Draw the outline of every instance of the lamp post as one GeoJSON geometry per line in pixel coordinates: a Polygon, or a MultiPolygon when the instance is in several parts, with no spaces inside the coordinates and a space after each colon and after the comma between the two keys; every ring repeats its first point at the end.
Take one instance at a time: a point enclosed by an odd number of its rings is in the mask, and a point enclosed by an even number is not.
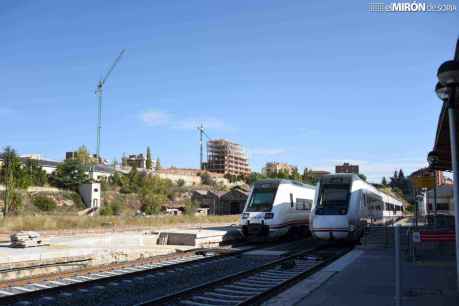
{"type": "Polygon", "coordinates": [[[455,217],[455,229],[456,257],[457,289],[459,292],[459,164],[458,147],[456,133],[456,120],[455,115],[456,101],[458,97],[456,93],[459,87],[459,38],[457,41],[454,60],[444,62],[438,69],[437,75],[439,82],[436,86],[435,90],[439,98],[445,103],[447,103],[451,152],[451,157],[453,173],[453,193],[455,217]]]}
{"type": "Polygon", "coordinates": [[[435,151],[431,151],[428,155],[427,160],[429,164],[430,168],[433,172],[434,176],[433,197],[433,201],[432,205],[433,211],[433,221],[434,229],[438,228],[437,227],[437,220],[436,222],[437,216],[437,185],[436,170],[440,158],[438,153],[435,151]]]}

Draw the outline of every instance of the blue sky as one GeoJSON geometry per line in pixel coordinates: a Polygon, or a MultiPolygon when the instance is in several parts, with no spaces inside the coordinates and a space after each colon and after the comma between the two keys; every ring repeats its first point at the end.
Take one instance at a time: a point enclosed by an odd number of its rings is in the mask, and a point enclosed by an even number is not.
{"type": "Polygon", "coordinates": [[[263,1],[1,1],[0,6],[0,68],[0,146],[11,145],[22,154],[35,153],[56,160],[62,159],[65,152],[84,144],[95,152],[97,101],[94,91],[97,82],[123,47],[127,52],[105,86],[101,151],[106,158],[120,158],[123,153],[143,152],[148,144],[165,166],[197,167],[199,162],[199,138],[195,126],[203,121],[211,138],[227,138],[243,145],[248,151],[252,168],[259,171],[266,161],[284,161],[303,167],[332,170],[334,165],[343,161],[357,162],[370,179],[378,181],[384,175],[391,175],[395,169],[402,168],[407,172],[425,164],[425,157],[433,144],[440,104],[433,91],[438,66],[452,56],[459,29],[459,13],[369,13],[367,1],[263,1]]]}

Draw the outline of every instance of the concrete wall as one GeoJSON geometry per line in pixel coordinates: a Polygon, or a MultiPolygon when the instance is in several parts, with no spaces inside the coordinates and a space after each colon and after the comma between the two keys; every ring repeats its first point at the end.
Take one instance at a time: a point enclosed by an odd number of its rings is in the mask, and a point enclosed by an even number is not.
{"type": "MultiPolygon", "coordinates": [[[[63,191],[63,190],[58,188],[52,187],[30,186],[32,187],[28,187],[26,191],[31,193],[34,192],[40,192],[55,193],[59,193],[63,191]]],[[[0,185],[0,191],[4,191],[5,190],[5,186],[4,185],[0,185]]]]}
{"type": "Polygon", "coordinates": [[[185,175],[175,174],[163,173],[159,173],[159,177],[163,179],[169,179],[175,183],[177,183],[178,180],[181,179],[184,181],[186,186],[199,185],[201,184],[201,179],[199,176],[185,175]]]}

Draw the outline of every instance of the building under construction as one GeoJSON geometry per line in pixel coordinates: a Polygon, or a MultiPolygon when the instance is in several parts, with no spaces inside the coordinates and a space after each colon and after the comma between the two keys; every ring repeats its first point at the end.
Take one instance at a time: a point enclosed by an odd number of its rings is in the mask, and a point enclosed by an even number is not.
{"type": "Polygon", "coordinates": [[[247,156],[240,145],[223,139],[219,139],[215,140],[209,140],[207,143],[207,170],[211,172],[227,174],[239,176],[240,175],[246,176],[250,174],[250,170],[247,156]]]}

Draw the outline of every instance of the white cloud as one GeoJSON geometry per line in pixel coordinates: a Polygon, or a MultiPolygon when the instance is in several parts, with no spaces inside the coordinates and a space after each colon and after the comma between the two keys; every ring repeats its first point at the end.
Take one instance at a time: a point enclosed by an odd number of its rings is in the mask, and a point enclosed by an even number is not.
{"type": "Polygon", "coordinates": [[[158,126],[170,124],[170,115],[166,113],[159,111],[146,111],[148,112],[144,112],[141,116],[144,123],[151,126],[158,126]]]}
{"type": "Polygon", "coordinates": [[[159,111],[147,111],[142,113],[140,117],[144,123],[150,126],[162,126],[175,129],[185,129],[183,130],[195,129],[202,124],[207,129],[219,130],[228,129],[228,128],[222,120],[212,117],[182,118],[167,112],[159,111]]]}

